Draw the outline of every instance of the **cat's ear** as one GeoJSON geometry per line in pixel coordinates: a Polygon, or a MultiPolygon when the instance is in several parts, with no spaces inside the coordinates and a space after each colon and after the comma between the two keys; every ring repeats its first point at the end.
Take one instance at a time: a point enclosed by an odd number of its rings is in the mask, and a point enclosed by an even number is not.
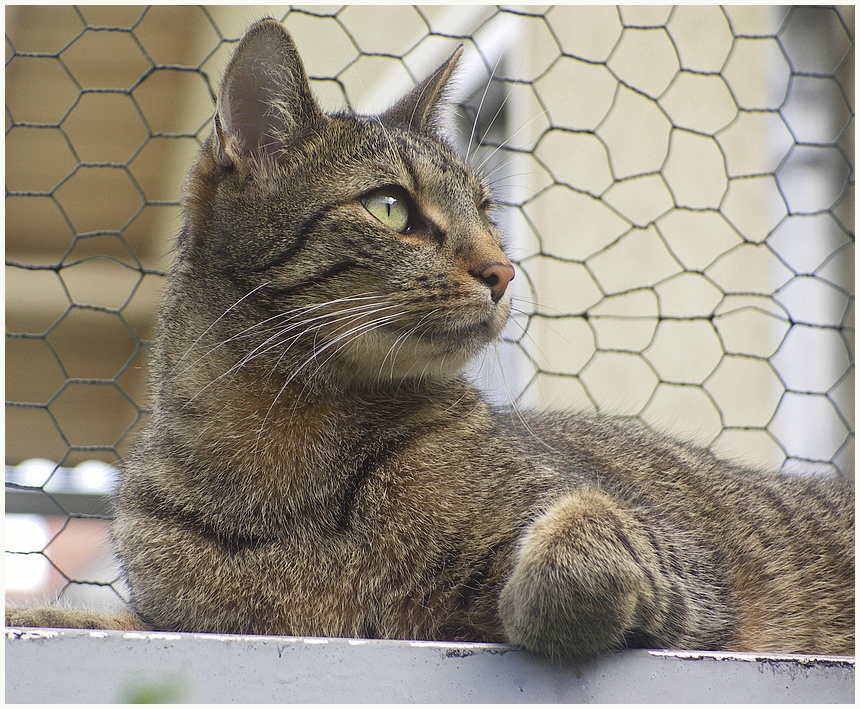
{"type": "Polygon", "coordinates": [[[294,142],[306,127],[324,119],[324,115],[312,94],[306,72],[291,36],[277,20],[265,19],[251,26],[238,45],[227,67],[220,89],[215,120],[214,151],[216,160],[226,167],[244,161],[253,165],[275,164],[277,153],[294,142]]]}
{"type": "Polygon", "coordinates": [[[413,129],[435,131],[446,105],[446,96],[450,80],[457,63],[463,52],[463,45],[460,45],[446,62],[393,106],[380,116],[385,121],[409,129],[413,129]]]}

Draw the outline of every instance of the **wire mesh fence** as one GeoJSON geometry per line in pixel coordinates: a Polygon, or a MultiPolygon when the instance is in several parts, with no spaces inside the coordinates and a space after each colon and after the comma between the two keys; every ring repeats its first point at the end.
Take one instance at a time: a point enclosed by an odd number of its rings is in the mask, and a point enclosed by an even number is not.
{"type": "Polygon", "coordinates": [[[145,376],[158,293],[180,223],[179,199],[182,176],[208,133],[218,80],[237,39],[252,20],[274,14],[292,31],[321,104],[328,109],[381,110],[462,44],[466,47],[458,78],[451,140],[494,183],[515,264],[514,315],[501,343],[475,363],[472,374],[493,400],[526,406],[574,408],[628,416],[709,447],[725,457],[805,473],[853,475],[853,125],[853,7],[505,7],[456,5],[425,7],[6,7],[6,391],[6,503],[7,513],[7,598],[65,596],[105,605],[124,595],[105,535],[115,469],[146,415],[145,376]]]}

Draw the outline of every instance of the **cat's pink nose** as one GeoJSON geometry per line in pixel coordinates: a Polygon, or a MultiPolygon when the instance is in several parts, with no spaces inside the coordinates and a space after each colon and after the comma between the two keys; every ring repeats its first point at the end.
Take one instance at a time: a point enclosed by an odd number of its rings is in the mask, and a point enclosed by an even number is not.
{"type": "Polygon", "coordinates": [[[515,271],[512,265],[508,263],[495,263],[474,274],[490,288],[493,302],[498,302],[504,294],[508,285],[513,279],[515,275],[515,271]]]}

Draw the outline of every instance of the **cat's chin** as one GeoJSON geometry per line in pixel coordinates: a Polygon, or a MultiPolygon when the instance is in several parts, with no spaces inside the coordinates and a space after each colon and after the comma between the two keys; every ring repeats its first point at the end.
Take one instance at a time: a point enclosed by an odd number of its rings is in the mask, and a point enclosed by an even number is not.
{"type": "Polygon", "coordinates": [[[458,376],[473,358],[500,334],[504,321],[499,325],[494,319],[475,325],[442,331],[425,332],[420,335],[413,333],[407,339],[395,332],[375,332],[344,348],[345,377],[362,386],[410,380],[446,380],[458,376]]]}

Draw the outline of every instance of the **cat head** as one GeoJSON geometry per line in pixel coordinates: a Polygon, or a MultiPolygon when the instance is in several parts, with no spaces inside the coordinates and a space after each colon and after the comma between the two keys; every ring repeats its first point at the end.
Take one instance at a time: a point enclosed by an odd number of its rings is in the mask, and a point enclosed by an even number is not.
{"type": "Polygon", "coordinates": [[[440,117],[446,108],[445,93],[462,49],[379,117],[324,113],[313,96],[303,65],[291,37],[276,20],[262,20],[251,27],[236,48],[221,84],[213,130],[186,184],[186,229],[180,239],[175,277],[184,295],[199,294],[189,337],[204,336],[235,352],[232,360],[263,367],[272,377],[337,379],[340,386],[367,386],[379,381],[452,375],[500,332],[510,311],[509,281],[515,276],[493,221],[493,202],[488,186],[458,157],[440,133],[440,117]]]}

